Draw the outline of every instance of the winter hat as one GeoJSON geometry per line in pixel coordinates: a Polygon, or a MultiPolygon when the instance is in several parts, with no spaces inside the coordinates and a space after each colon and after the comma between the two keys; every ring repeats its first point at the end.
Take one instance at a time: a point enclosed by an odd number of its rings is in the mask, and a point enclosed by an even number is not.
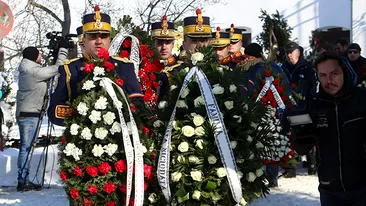
{"type": "Polygon", "coordinates": [[[261,58],[263,54],[262,52],[262,48],[259,44],[255,43],[251,43],[245,47],[245,54],[251,56],[258,58],[261,58]]]}
{"type": "Polygon", "coordinates": [[[353,49],[357,49],[355,50],[361,51],[361,46],[360,48],[359,44],[355,43],[353,43],[349,45],[347,49],[348,50],[353,49]]]}
{"type": "Polygon", "coordinates": [[[29,59],[30,60],[36,62],[37,58],[38,58],[39,52],[37,48],[35,47],[28,47],[24,49],[23,52],[23,58],[29,59]]]}

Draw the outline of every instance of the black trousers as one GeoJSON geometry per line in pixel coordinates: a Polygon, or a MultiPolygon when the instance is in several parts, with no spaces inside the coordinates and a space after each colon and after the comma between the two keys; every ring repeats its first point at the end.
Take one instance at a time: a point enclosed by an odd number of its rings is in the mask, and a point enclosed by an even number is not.
{"type": "Polygon", "coordinates": [[[330,192],[326,190],[319,187],[320,196],[321,206],[366,206],[366,186],[362,188],[357,190],[346,192],[330,192]]]}

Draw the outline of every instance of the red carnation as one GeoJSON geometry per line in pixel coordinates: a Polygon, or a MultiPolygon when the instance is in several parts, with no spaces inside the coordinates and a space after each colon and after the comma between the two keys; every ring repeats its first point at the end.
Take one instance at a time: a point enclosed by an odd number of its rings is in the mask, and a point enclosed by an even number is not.
{"type": "Polygon", "coordinates": [[[148,136],[150,132],[149,128],[148,128],[144,126],[143,125],[142,129],[144,133],[148,136]]]}
{"type": "Polygon", "coordinates": [[[294,156],[295,153],[294,150],[291,150],[288,154],[292,156],[294,156]]]}
{"type": "Polygon", "coordinates": [[[279,94],[280,92],[280,95],[283,91],[283,87],[279,86],[276,87],[276,88],[279,94]]]}
{"type": "Polygon", "coordinates": [[[70,190],[70,194],[73,199],[75,199],[79,198],[79,191],[77,189],[73,188],[74,189],[70,190]]]}
{"type": "Polygon", "coordinates": [[[131,47],[131,41],[129,40],[124,40],[122,44],[122,47],[126,49],[132,48],[131,47]]]}
{"type": "Polygon", "coordinates": [[[110,167],[109,163],[105,162],[102,162],[98,167],[99,170],[101,174],[106,175],[111,169],[111,165],[110,167]]]}
{"type": "Polygon", "coordinates": [[[88,63],[90,64],[85,63],[84,65],[84,69],[82,70],[86,73],[88,73],[92,72],[95,66],[94,67],[94,63],[88,63]]]}
{"type": "Polygon", "coordinates": [[[266,71],[265,74],[266,77],[269,77],[271,75],[270,71],[266,71]]]}
{"type": "Polygon", "coordinates": [[[127,185],[125,184],[123,185],[118,189],[123,193],[126,194],[127,189],[127,185]]]}
{"type": "Polygon", "coordinates": [[[97,193],[98,192],[97,187],[98,186],[92,185],[88,187],[88,189],[89,193],[93,195],[97,193]]]}
{"type": "Polygon", "coordinates": [[[118,78],[116,80],[115,78],[115,83],[121,87],[124,85],[124,81],[122,79],[118,78]]]}
{"type": "Polygon", "coordinates": [[[152,166],[145,164],[144,165],[144,174],[147,180],[149,180],[149,181],[153,179],[153,175],[152,174],[153,170],[152,166]]]}
{"type": "Polygon", "coordinates": [[[268,160],[262,160],[263,164],[267,165],[269,162],[268,160]]]}
{"type": "Polygon", "coordinates": [[[93,205],[92,201],[86,198],[84,198],[84,206],[92,206],[93,205]]]}
{"type": "MultiPolygon", "coordinates": [[[[134,206],[134,202],[133,198],[130,198],[130,200],[129,205],[134,206]]],[[[124,198],[124,202],[126,205],[126,198],[124,198]]]]}
{"type": "Polygon", "coordinates": [[[116,202],[115,204],[115,201],[111,201],[111,202],[106,203],[106,206],[115,206],[116,202]]]}
{"type": "Polygon", "coordinates": [[[107,193],[110,194],[115,191],[116,187],[112,182],[109,182],[103,186],[103,190],[107,193]]]}
{"type": "Polygon", "coordinates": [[[68,111],[68,116],[70,116],[70,117],[74,115],[76,112],[76,110],[74,109],[70,109],[70,108],[66,111],[68,111]]]}
{"type": "Polygon", "coordinates": [[[144,183],[144,190],[146,190],[148,186],[148,185],[145,181],[144,183]]]}
{"type": "Polygon", "coordinates": [[[124,50],[123,49],[120,53],[120,57],[123,58],[128,58],[130,54],[129,53],[128,51],[124,50]]]}
{"type": "Polygon", "coordinates": [[[155,82],[157,81],[153,82],[154,88],[157,89],[159,88],[159,82],[155,82]]]}
{"type": "Polygon", "coordinates": [[[273,82],[274,85],[278,85],[279,83],[279,81],[277,77],[273,82]]]}
{"type": "Polygon", "coordinates": [[[93,166],[89,166],[86,168],[86,172],[92,177],[94,177],[98,175],[98,168],[93,166]]]}
{"type": "Polygon", "coordinates": [[[106,68],[107,72],[109,72],[113,70],[115,66],[111,63],[107,61],[104,62],[104,67],[106,68]]]}
{"type": "Polygon", "coordinates": [[[60,140],[63,145],[66,143],[66,139],[65,136],[62,136],[60,140]]]}
{"type": "Polygon", "coordinates": [[[65,183],[67,180],[67,173],[65,171],[61,171],[60,173],[60,177],[65,183]]]}
{"type": "Polygon", "coordinates": [[[293,89],[296,88],[296,84],[295,83],[291,83],[291,86],[293,89]]]}
{"type": "Polygon", "coordinates": [[[136,29],[141,29],[140,26],[136,26],[136,29]]]}
{"type": "Polygon", "coordinates": [[[78,166],[76,166],[73,172],[73,174],[74,174],[79,177],[82,176],[82,169],[78,166]]]}
{"type": "Polygon", "coordinates": [[[287,155],[283,157],[282,160],[284,162],[288,162],[290,159],[287,155]]]}
{"type": "Polygon", "coordinates": [[[157,151],[153,150],[151,152],[151,159],[155,160],[155,152],[157,151]]]}
{"type": "Polygon", "coordinates": [[[107,61],[109,58],[109,53],[106,49],[102,48],[101,47],[98,51],[98,58],[102,59],[103,61],[107,61]]]}
{"type": "Polygon", "coordinates": [[[114,166],[116,171],[122,173],[126,171],[127,169],[126,162],[124,160],[120,160],[118,161],[114,164],[114,166]]]}
{"type": "Polygon", "coordinates": [[[131,103],[130,108],[132,112],[136,112],[136,107],[133,103],[132,105],[131,103]]]}

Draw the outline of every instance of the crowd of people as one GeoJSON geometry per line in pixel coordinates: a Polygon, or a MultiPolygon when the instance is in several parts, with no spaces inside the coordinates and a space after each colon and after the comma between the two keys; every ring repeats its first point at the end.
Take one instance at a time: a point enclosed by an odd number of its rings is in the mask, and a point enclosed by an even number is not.
{"type": "MultiPolygon", "coordinates": [[[[286,90],[297,93],[301,97],[294,108],[286,108],[280,119],[288,130],[293,145],[298,155],[307,155],[303,163],[308,168],[308,175],[318,174],[321,205],[366,205],[366,137],[362,130],[366,120],[366,91],[356,86],[366,80],[366,59],[361,56],[361,47],[356,43],[349,43],[342,39],[331,45],[320,44],[317,48],[317,58],[314,63],[305,60],[302,47],[295,42],[288,43],[285,48],[286,59],[282,65],[272,62],[270,64],[275,74],[280,76],[286,84],[286,90]],[[302,127],[287,120],[301,113],[311,117],[311,124],[302,127]]],[[[29,47],[23,50],[23,59],[19,67],[19,89],[17,97],[17,120],[19,127],[21,141],[18,162],[18,191],[40,189],[40,186],[32,183],[28,180],[27,158],[33,142],[36,125],[42,113],[43,97],[46,92],[46,81],[58,73],[58,84],[52,96],[48,110],[48,116],[54,124],[63,125],[68,106],[78,95],[77,85],[83,78],[82,70],[85,62],[90,59],[98,58],[98,49],[103,48],[108,50],[111,40],[111,21],[109,15],[97,12],[83,16],[83,25],[78,29],[79,43],[83,56],[76,59],[65,61],[67,50],[61,48],[56,64],[48,67],[40,67],[40,53],[35,47],[29,47]]],[[[218,62],[225,67],[232,69],[245,69],[248,73],[248,81],[242,83],[246,96],[250,96],[261,87],[257,77],[265,75],[263,47],[256,43],[251,43],[244,48],[242,30],[233,25],[223,32],[219,27],[212,33],[209,17],[203,16],[201,11],[197,9],[197,16],[185,17],[184,22],[184,40],[180,55],[175,57],[172,53],[175,39],[174,23],[163,17],[161,22],[153,22],[151,35],[155,46],[165,67],[160,75],[159,96],[158,101],[169,92],[169,73],[174,70],[181,70],[180,66],[187,57],[196,52],[198,47],[211,45],[215,50],[218,62]]],[[[107,60],[116,66],[117,73],[126,81],[122,87],[131,97],[139,99],[143,96],[132,63],[124,58],[112,57],[107,60]]],[[[267,165],[269,187],[278,187],[279,165],[267,165]]],[[[296,177],[296,166],[286,165],[282,175],[287,178],[296,177]]]]}

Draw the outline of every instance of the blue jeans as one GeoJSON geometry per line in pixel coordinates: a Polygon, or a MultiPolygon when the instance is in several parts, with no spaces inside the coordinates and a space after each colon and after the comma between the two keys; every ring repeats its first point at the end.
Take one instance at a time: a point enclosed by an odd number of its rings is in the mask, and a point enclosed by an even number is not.
{"type": "Polygon", "coordinates": [[[268,175],[273,182],[277,183],[279,172],[279,166],[277,165],[266,165],[266,171],[268,175]]]}
{"type": "Polygon", "coordinates": [[[17,123],[19,128],[20,140],[19,151],[18,160],[17,165],[18,163],[18,182],[28,181],[29,170],[28,166],[29,162],[29,154],[31,150],[33,142],[33,138],[35,134],[37,125],[39,118],[37,117],[17,117],[17,123]]]}
{"type": "Polygon", "coordinates": [[[364,187],[356,190],[344,192],[331,192],[326,190],[319,187],[320,196],[321,206],[365,206],[366,204],[366,186],[364,187]]]}

